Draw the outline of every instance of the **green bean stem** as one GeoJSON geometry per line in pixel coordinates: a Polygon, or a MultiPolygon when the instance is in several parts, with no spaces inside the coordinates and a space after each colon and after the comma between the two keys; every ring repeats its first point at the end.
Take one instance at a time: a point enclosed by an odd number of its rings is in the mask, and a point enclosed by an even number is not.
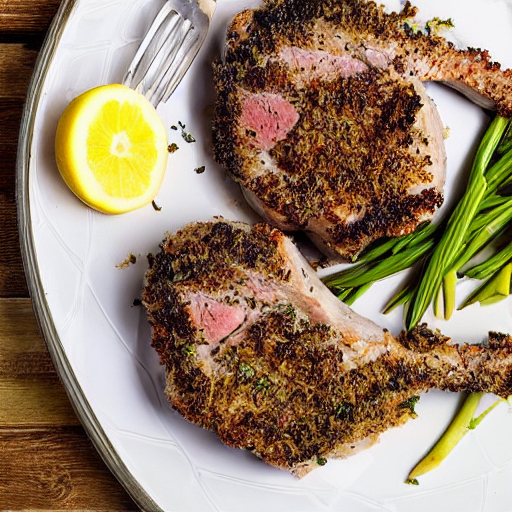
{"type": "Polygon", "coordinates": [[[507,400],[503,398],[497,400],[483,412],[476,418],[474,418],[471,420],[468,428],[471,430],[476,428],[483,420],[495,407],[501,403],[506,402],[507,400]]]}

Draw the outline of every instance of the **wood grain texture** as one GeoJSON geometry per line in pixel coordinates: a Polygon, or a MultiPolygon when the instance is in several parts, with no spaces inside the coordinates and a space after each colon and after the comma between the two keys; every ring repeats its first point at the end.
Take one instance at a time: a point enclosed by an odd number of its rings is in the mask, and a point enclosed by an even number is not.
{"type": "Polygon", "coordinates": [[[41,510],[137,510],[136,506],[103,463],[80,425],[56,373],[35,319],[30,299],[4,299],[0,300],[0,510],[36,509],[41,510]]]}
{"type": "Polygon", "coordinates": [[[106,468],[80,427],[69,427],[38,429],[12,429],[0,427],[0,510],[81,510],[132,511],[139,510],[126,493],[106,468]]]}
{"type": "Polygon", "coordinates": [[[70,404],[67,396],[57,376],[43,340],[39,332],[29,299],[0,299],[0,317],[2,321],[0,325],[0,427],[31,426],[76,426],[80,424],[70,404]]]}
{"type": "Polygon", "coordinates": [[[28,292],[20,253],[17,223],[16,206],[14,196],[14,191],[9,191],[5,195],[3,190],[0,190],[0,217],[2,220],[0,223],[0,238],[2,245],[2,251],[0,251],[0,297],[28,297],[28,292]]]}
{"type": "MultiPolygon", "coordinates": [[[[33,72],[38,53],[37,49],[29,48],[25,45],[20,43],[14,44],[4,43],[0,45],[0,95],[3,104],[5,98],[17,98],[24,100],[26,95],[27,87],[33,72]]],[[[3,127],[7,130],[9,127],[3,127]]]]}
{"type": "Polygon", "coordinates": [[[37,51],[26,47],[21,44],[0,44],[0,219],[0,238],[2,242],[2,250],[0,254],[0,297],[28,297],[28,290],[26,285],[19,246],[15,197],[15,170],[18,138],[21,119],[27,88],[37,56],[37,51]]]}
{"type": "Polygon", "coordinates": [[[9,33],[20,33],[41,32],[46,31],[58,8],[61,2],[60,0],[0,0],[0,32],[9,33]]]}

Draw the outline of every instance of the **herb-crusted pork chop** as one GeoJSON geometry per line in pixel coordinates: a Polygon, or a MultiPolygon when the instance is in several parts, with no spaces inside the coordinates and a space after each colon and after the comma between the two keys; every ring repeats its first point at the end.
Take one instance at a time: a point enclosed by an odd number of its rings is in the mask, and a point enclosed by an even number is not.
{"type": "Polygon", "coordinates": [[[290,471],[300,477],[333,457],[345,457],[373,444],[384,430],[402,424],[413,415],[410,398],[433,387],[454,391],[485,391],[507,396],[512,393],[512,338],[492,333],[486,345],[458,347],[449,343],[449,339],[422,326],[396,339],[387,331],[357,314],[333,296],[317,277],[289,238],[264,223],[252,228],[245,224],[217,220],[212,222],[191,224],[164,240],[147,273],[143,299],[152,328],[152,343],[166,368],[166,391],[170,404],[188,420],[213,431],[228,445],[249,450],[269,464],[290,471]]]}
{"type": "Polygon", "coordinates": [[[421,82],[427,80],[443,81],[464,92],[484,106],[496,108],[501,115],[512,115],[512,74],[491,63],[486,52],[456,50],[439,35],[414,32],[410,27],[416,11],[408,3],[400,13],[387,14],[374,3],[356,0],[283,0],[267,2],[261,9],[244,11],[235,17],[228,31],[225,59],[215,66],[215,81],[218,94],[213,134],[215,157],[241,186],[248,201],[269,222],[286,231],[303,230],[328,254],[349,258],[355,256],[370,242],[382,236],[398,236],[411,232],[423,221],[431,218],[442,202],[446,158],[440,117],[421,82]]]}

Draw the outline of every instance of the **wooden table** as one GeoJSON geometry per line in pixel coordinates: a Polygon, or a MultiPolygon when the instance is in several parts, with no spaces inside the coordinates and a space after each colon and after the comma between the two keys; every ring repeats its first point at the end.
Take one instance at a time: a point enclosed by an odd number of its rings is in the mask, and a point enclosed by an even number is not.
{"type": "Polygon", "coordinates": [[[102,461],[89,440],[73,411],[64,389],[55,371],[36,323],[24,276],[18,240],[15,197],[15,167],[18,133],[27,87],[46,31],[60,4],[60,0],[0,0],[0,313],[0,510],[137,510],[136,506],[102,461]]]}

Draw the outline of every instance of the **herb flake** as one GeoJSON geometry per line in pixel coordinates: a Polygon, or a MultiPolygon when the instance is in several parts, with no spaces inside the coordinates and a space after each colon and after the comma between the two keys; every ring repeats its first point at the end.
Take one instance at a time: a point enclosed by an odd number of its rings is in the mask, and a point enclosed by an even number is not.
{"type": "Polygon", "coordinates": [[[177,144],[173,142],[169,145],[168,146],[168,152],[171,154],[176,152],[179,148],[177,144]]]}

